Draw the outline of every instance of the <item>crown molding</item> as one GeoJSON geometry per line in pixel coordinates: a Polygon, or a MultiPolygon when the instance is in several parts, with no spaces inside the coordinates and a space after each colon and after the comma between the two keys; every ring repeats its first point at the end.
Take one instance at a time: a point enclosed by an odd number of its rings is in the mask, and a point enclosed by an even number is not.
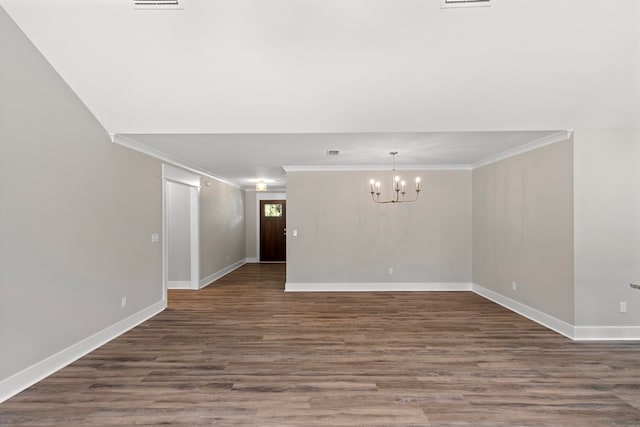
{"type": "MultiPolygon", "coordinates": [[[[540,148],[545,146],[564,141],[571,138],[573,134],[573,130],[563,130],[515,148],[486,158],[472,164],[450,164],[410,165],[396,165],[396,170],[403,171],[469,171],[481,167],[540,148]]],[[[238,185],[223,177],[214,175],[193,165],[191,165],[168,154],[122,135],[109,133],[109,135],[114,143],[118,144],[180,167],[187,170],[219,181],[244,191],[250,191],[249,187],[238,185]]],[[[293,172],[333,172],[366,171],[384,171],[389,170],[390,165],[286,165],[282,167],[286,173],[293,172]]]]}
{"type": "Polygon", "coordinates": [[[172,164],[194,173],[213,179],[241,190],[245,190],[242,187],[222,177],[214,175],[204,170],[173,157],[161,151],[146,145],[120,134],[111,134],[113,143],[114,143],[172,164]]]}
{"type": "MultiPolygon", "coordinates": [[[[319,165],[315,166],[305,165],[288,165],[282,167],[286,172],[327,172],[350,171],[380,171],[391,170],[389,164],[385,165],[345,165],[335,166],[319,165]]],[[[472,169],[471,165],[460,164],[462,165],[396,165],[395,170],[413,171],[449,171],[470,170],[472,169]]]]}
{"type": "Polygon", "coordinates": [[[573,131],[571,130],[563,130],[515,148],[486,158],[472,164],[470,168],[474,169],[485,166],[521,154],[549,145],[567,140],[572,137],[573,131]]]}

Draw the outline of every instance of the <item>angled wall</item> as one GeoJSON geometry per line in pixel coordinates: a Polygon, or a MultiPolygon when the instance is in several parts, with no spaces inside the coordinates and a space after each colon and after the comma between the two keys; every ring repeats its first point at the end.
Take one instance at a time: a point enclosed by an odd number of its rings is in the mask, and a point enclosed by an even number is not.
{"type": "Polygon", "coordinates": [[[256,192],[252,190],[246,190],[244,199],[245,207],[245,236],[246,258],[252,261],[257,261],[258,257],[257,248],[257,211],[256,192]]]}
{"type": "Polygon", "coordinates": [[[245,227],[245,195],[243,191],[226,183],[206,177],[201,177],[199,208],[199,226],[200,234],[199,238],[200,256],[200,286],[207,285],[229,269],[244,263],[246,256],[245,227]]]}
{"type": "Polygon", "coordinates": [[[473,283],[496,294],[539,311],[571,326],[574,321],[573,274],[573,140],[568,140],[540,148],[478,168],[473,170],[473,283]]]}
{"type": "Polygon", "coordinates": [[[0,50],[2,57],[0,74],[0,274],[0,399],[64,364],[92,346],[99,345],[106,336],[116,334],[164,308],[162,278],[162,251],[160,242],[152,243],[151,233],[161,233],[161,169],[159,161],[114,144],[97,120],[4,11],[0,7],[0,50]],[[122,297],[126,297],[126,306],[122,307],[122,297]]]}

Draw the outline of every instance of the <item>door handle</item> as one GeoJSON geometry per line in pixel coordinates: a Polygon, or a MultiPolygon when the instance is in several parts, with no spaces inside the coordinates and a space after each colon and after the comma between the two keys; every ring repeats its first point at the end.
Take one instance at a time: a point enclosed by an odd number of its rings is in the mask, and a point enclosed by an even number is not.
{"type": "Polygon", "coordinates": [[[630,286],[631,288],[638,289],[640,290],[640,285],[635,283],[631,283],[630,286]]]}
{"type": "Polygon", "coordinates": [[[284,228],[284,230],[283,234],[286,235],[286,228],[284,228]]]}

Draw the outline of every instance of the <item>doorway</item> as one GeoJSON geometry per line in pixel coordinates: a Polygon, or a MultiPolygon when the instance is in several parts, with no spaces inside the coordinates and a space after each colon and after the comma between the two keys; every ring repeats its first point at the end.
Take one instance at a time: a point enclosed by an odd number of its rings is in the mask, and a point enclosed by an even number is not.
{"type": "Polygon", "coordinates": [[[279,200],[260,200],[260,204],[259,208],[260,214],[260,262],[286,262],[286,200],[281,199],[279,200]]]}
{"type": "Polygon", "coordinates": [[[166,289],[199,289],[199,192],[200,176],[165,164],[163,168],[163,271],[164,295],[166,301],[166,289]]]}

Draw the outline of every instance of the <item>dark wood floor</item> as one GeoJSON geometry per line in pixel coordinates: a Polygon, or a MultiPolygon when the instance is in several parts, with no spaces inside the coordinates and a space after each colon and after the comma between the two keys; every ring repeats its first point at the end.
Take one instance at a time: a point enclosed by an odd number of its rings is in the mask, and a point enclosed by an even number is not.
{"type": "Polygon", "coordinates": [[[330,425],[335,426],[411,425],[428,426],[640,426],[640,345],[636,343],[575,343],[472,293],[284,293],[284,264],[249,264],[201,291],[170,291],[169,309],[1,405],[0,425],[117,425],[148,424],[282,426],[330,425]]]}

